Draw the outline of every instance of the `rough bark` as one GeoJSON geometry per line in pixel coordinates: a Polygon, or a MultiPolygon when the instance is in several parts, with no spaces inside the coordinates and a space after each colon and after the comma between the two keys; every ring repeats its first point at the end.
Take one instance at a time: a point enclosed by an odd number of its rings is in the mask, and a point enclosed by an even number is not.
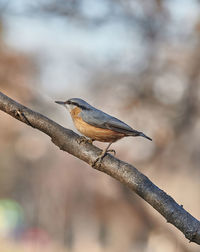
{"type": "MultiPolygon", "coordinates": [[[[170,223],[179,229],[189,241],[194,242],[200,245],[200,222],[189,213],[171,197],[151,182],[145,175],[138,171],[135,167],[116,158],[111,155],[107,154],[104,158],[100,166],[98,164],[92,168],[94,168],[107,174],[116,179],[131,189],[147,202],[155,209],[170,223]]],[[[52,142],[62,150],[67,152],[91,165],[101,153],[100,149],[89,143],[85,142],[80,143],[80,136],[72,131],[61,126],[43,115],[32,110],[16,102],[0,92],[0,109],[20,121],[47,134],[51,138],[52,142]]]]}

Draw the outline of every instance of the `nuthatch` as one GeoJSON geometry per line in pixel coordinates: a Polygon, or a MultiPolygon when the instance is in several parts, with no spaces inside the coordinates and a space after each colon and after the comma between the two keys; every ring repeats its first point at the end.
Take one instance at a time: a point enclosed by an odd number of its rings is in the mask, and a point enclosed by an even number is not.
{"type": "Polygon", "coordinates": [[[96,140],[102,142],[109,142],[109,144],[98,159],[102,159],[109,150],[108,150],[112,143],[124,137],[131,136],[141,136],[146,138],[152,141],[152,139],[141,132],[135,130],[123,122],[118,119],[103,112],[95,108],[83,100],[78,98],[72,98],[64,102],[62,101],[54,101],[57,103],[66,107],[69,111],[73,120],[74,124],[78,131],[82,133],[85,136],[89,138],[91,142],[96,140]]]}

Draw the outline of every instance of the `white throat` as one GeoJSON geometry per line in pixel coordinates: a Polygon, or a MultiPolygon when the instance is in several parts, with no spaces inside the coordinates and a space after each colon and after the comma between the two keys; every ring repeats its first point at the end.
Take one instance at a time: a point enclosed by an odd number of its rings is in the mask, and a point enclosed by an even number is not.
{"type": "Polygon", "coordinates": [[[70,113],[74,108],[78,107],[77,106],[72,104],[65,104],[65,106],[70,113]]]}

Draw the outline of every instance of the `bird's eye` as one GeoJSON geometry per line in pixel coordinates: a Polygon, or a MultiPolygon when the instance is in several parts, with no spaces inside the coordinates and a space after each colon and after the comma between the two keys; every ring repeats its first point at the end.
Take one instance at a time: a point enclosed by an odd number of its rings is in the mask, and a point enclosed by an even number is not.
{"type": "Polygon", "coordinates": [[[66,104],[72,104],[72,102],[68,100],[67,102],[66,100],[66,104]]]}

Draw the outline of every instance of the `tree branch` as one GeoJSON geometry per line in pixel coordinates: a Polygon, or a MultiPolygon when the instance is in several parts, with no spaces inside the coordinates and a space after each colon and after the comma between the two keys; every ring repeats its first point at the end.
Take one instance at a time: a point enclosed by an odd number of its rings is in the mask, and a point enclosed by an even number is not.
{"type": "MultiPolygon", "coordinates": [[[[173,198],[168,195],[151,182],[147,177],[138,171],[135,167],[116,158],[108,154],[107,153],[100,166],[95,166],[94,168],[107,174],[121,182],[135,192],[154,208],[170,223],[176,227],[184,234],[187,239],[200,245],[200,222],[185,210],[181,205],[177,204],[173,198]]],[[[1,110],[9,114],[16,119],[21,121],[26,124],[43,132],[49,136],[54,144],[58,146],[62,150],[67,152],[91,165],[101,153],[100,149],[89,143],[79,143],[80,136],[72,131],[63,127],[39,113],[35,112],[24,106],[16,102],[0,92],[0,110],[1,110]]]]}

